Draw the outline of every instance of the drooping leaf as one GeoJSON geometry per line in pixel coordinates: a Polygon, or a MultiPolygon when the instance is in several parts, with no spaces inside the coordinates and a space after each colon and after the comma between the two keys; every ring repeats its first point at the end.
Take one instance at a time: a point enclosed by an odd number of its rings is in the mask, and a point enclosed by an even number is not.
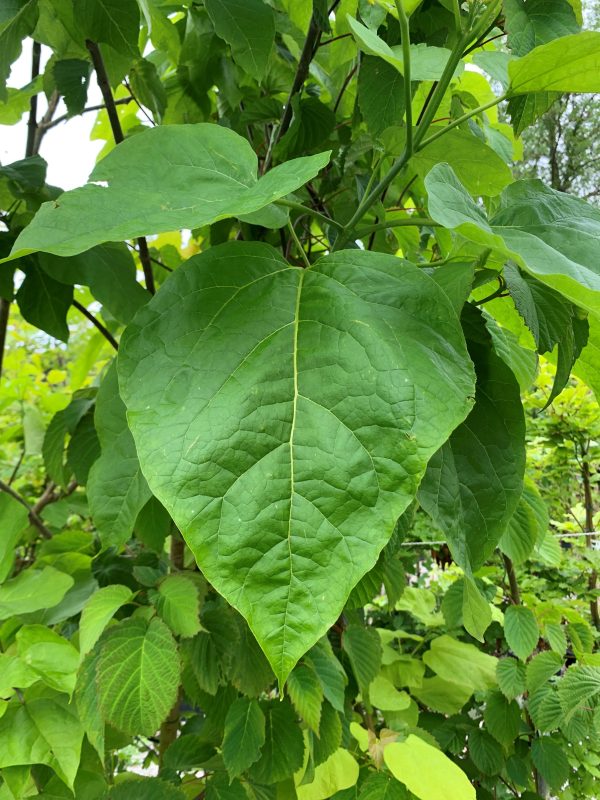
{"type": "Polygon", "coordinates": [[[174,634],[184,637],[192,637],[200,631],[199,611],[199,595],[197,587],[193,581],[184,575],[170,575],[158,587],[157,609],[160,615],[169,626],[174,634]]]}
{"type": "Polygon", "coordinates": [[[544,736],[533,740],[531,753],[533,762],[536,768],[549,786],[555,789],[560,789],[568,780],[570,771],[570,767],[564,747],[560,741],[553,740],[549,737],[544,736]]]}
{"type": "Polygon", "coordinates": [[[492,612],[488,600],[482,593],[474,580],[466,575],[463,582],[462,613],[462,623],[466,630],[475,638],[483,642],[485,632],[492,621],[492,612]]]}
{"type": "Polygon", "coordinates": [[[101,713],[96,682],[96,676],[99,653],[99,648],[96,648],[85,656],[80,666],[76,683],[74,699],[81,724],[90,743],[94,748],[103,761],[105,753],[105,728],[104,719],[101,713]]]}
{"type": "Polygon", "coordinates": [[[534,656],[528,664],[526,673],[527,687],[531,692],[546,682],[547,680],[560,671],[563,665],[563,660],[560,655],[551,651],[545,651],[534,656]]]}
{"type": "Polygon", "coordinates": [[[225,731],[222,746],[223,760],[231,780],[244,772],[260,758],[261,749],[265,742],[265,717],[257,701],[253,699],[239,698],[230,707],[225,720],[225,731]]]}
{"type": "Polygon", "coordinates": [[[261,209],[299,188],[329,162],[329,153],[295,159],[278,166],[257,180],[257,158],[249,143],[233,131],[218,125],[201,123],[194,125],[176,125],[158,126],[125,140],[96,165],[86,186],[62,194],[55,202],[45,203],[15,242],[12,259],[39,250],[61,256],[73,256],[99,244],[186,228],[196,228],[230,216],[242,216],[261,209]]]}
{"type": "Polygon", "coordinates": [[[16,295],[16,300],[22,315],[30,323],[63,342],[67,342],[69,338],[69,329],[67,323],[67,314],[73,299],[73,292],[72,288],[56,281],[48,275],[33,261],[23,266],[25,277],[16,295]]]}
{"type": "Polygon", "coordinates": [[[83,34],[84,38],[100,43],[105,43],[118,52],[126,56],[135,56],[138,51],[137,45],[139,33],[140,13],[136,0],[78,0],[74,5],[74,19],[83,34]]]}
{"type": "Polygon", "coordinates": [[[380,674],[376,676],[370,684],[368,689],[369,699],[372,705],[384,711],[403,711],[409,708],[410,704],[410,697],[406,692],[397,690],[391,680],[380,674]]]}
{"type": "Polygon", "coordinates": [[[501,693],[496,691],[489,694],[486,699],[486,706],[484,712],[484,718],[487,729],[492,736],[505,747],[509,748],[516,738],[520,730],[521,724],[521,709],[515,700],[509,700],[501,693]]]}
{"type": "Polygon", "coordinates": [[[470,733],[468,739],[468,748],[470,757],[477,768],[485,775],[495,775],[501,772],[504,765],[505,759],[504,753],[500,744],[485,730],[478,728],[470,733]]]}
{"type": "Polygon", "coordinates": [[[524,665],[516,659],[509,657],[498,660],[496,674],[499,686],[502,692],[508,700],[513,700],[521,694],[525,692],[527,688],[526,683],[526,675],[524,665]]]}
{"type": "Polygon", "coordinates": [[[97,667],[97,682],[100,705],[106,720],[119,729],[135,735],[152,735],[168,714],[176,700],[179,683],[180,664],[176,645],[168,628],[161,620],[154,618],[149,622],[137,617],[125,620],[107,631],[103,640],[97,667]]]}
{"type": "Polygon", "coordinates": [[[579,306],[593,313],[600,312],[600,269],[596,257],[595,245],[600,232],[600,212],[585,201],[552,189],[535,180],[524,180],[513,183],[501,194],[498,212],[489,220],[464,189],[448,165],[439,164],[431,170],[425,180],[429,198],[429,212],[436,221],[484,247],[490,247],[507,259],[512,259],[527,272],[579,306]]]}
{"type": "Polygon", "coordinates": [[[287,679],[286,686],[291,700],[297,712],[314,732],[318,733],[320,724],[321,712],[324,694],[320,681],[314,669],[306,664],[299,664],[292,671],[287,679]]]}
{"type": "Polygon", "coordinates": [[[315,767],[327,760],[340,746],[342,741],[342,725],[339,713],[333,707],[328,701],[324,701],[322,708],[321,718],[318,733],[309,732],[309,739],[311,755],[315,767]]]}
{"type": "Polygon", "coordinates": [[[421,686],[412,688],[411,694],[432,710],[440,713],[449,715],[458,714],[473,694],[472,686],[464,682],[464,675],[455,676],[455,680],[448,681],[438,676],[422,679],[421,686]]]}
{"type": "Polygon", "coordinates": [[[86,104],[91,70],[91,65],[89,61],[78,59],[66,59],[56,61],[53,66],[52,71],[57,90],[63,98],[70,116],[81,114],[86,104]]]}
{"type": "Polygon", "coordinates": [[[541,541],[548,529],[549,521],[547,508],[536,487],[531,480],[526,479],[522,495],[513,516],[510,520],[508,526],[499,543],[500,549],[517,565],[527,560],[533,552],[537,543],[541,541]]]}
{"type": "Polygon", "coordinates": [[[524,55],[538,46],[565,35],[578,33],[579,28],[573,7],[567,0],[505,0],[504,7],[505,19],[508,36],[507,43],[512,53],[518,56],[524,55]]]}
{"type": "Polygon", "coordinates": [[[548,683],[545,683],[529,693],[527,707],[531,718],[537,730],[543,733],[553,731],[563,723],[565,716],[556,687],[548,683]]]}
{"type": "Polygon", "coordinates": [[[79,659],[77,650],[68,640],[44,625],[25,625],[18,632],[16,637],[17,651],[18,655],[30,668],[36,672],[42,681],[52,688],[71,695],[75,687],[76,673],[78,667],[79,659]]]}
{"type": "Polygon", "coordinates": [[[401,73],[396,69],[381,59],[370,56],[364,56],[361,61],[358,82],[358,101],[362,115],[370,131],[376,136],[392,125],[398,125],[404,116],[405,106],[404,81],[401,73]]]}
{"type": "Polygon", "coordinates": [[[11,70],[11,66],[21,53],[22,41],[31,34],[37,21],[38,11],[36,0],[28,0],[30,1],[15,7],[5,23],[0,29],[0,101],[6,100],[8,93],[6,87],[6,82],[11,70]]]}
{"type": "Polygon", "coordinates": [[[7,581],[0,587],[0,620],[46,608],[50,608],[59,603],[74,583],[73,577],[50,566],[46,566],[41,570],[31,568],[23,571],[18,576],[7,581]]]}
{"type": "Polygon", "coordinates": [[[529,609],[523,606],[511,605],[506,609],[504,623],[506,640],[512,651],[523,661],[532,653],[537,644],[539,637],[539,629],[533,612],[529,609]]]}
{"type": "Polygon", "coordinates": [[[358,795],[358,800],[408,800],[408,792],[404,785],[390,775],[383,772],[379,772],[370,775],[360,786],[360,791],[358,795]]]}
{"type": "Polygon", "coordinates": [[[87,488],[87,493],[92,517],[105,545],[121,546],[130,536],[138,514],[150,498],[151,494],[145,479],[141,473],[134,442],[127,425],[126,410],[118,392],[116,364],[112,363],[104,378],[97,395],[95,421],[102,452],[90,470],[87,488]]]}
{"type": "Polygon", "coordinates": [[[525,423],[519,387],[514,375],[492,349],[490,337],[480,313],[473,305],[467,305],[463,310],[463,319],[470,353],[475,364],[478,377],[474,407],[466,421],[453,432],[448,441],[431,459],[419,490],[419,499],[424,509],[444,531],[455,560],[468,571],[477,569],[493,551],[509,523],[521,495],[525,460],[525,423]]]}
{"type": "Polygon", "coordinates": [[[267,67],[275,36],[275,23],[272,9],[262,0],[205,0],[205,6],[215,28],[216,33],[231,46],[233,58],[243,70],[260,82],[264,76],[267,67]]]}
{"type": "Polygon", "coordinates": [[[81,613],[79,645],[82,658],[93,648],[106,626],[117,610],[132,599],[134,593],[127,587],[116,583],[102,588],[95,592],[86,603],[81,613]]]}
{"type": "Polygon", "coordinates": [[[464,772],[443,753],[411,733],[404,742],[396,742],[387,746],[384,751],[384,761],[396,779],[404,783],[409,790],[421,800],[446,800],[451,797],[455,800],[475,800],[475,790],[464,772]]]}
{"type": "Polygon", "coordinates": [[[337,619],[351,588],[373,564],[392,532],[395,520],[411,501],[428,457],[470,408],[471,370],[454,312],[442,291],[427,277],[407,263],[391,257],[355,251],[332,254],[307,271],[291,268],[266,245],[234,242],[211,249],[178,269],[127,330],[119,354],[121,388],[145,476],[183,533],[209,581],[246,617],[279,678],[284,679],[298,659],[337,619]],[[314,560],[314,537],[327,546],[327,559],[321,568],[314,560]],[[435,391],[429,378],[432,357],[440,364],[435,391]],[[320,477],[335,468],[336,480],[325,485],[320,477]],[[164,351],[163,341],[176,337],[178,348],[164,351]],[[420,403],[427,403],[428,414],[412,416],[420,403]],[[373,398],[372,374],[378,371],[377,399],[373,398]],[[353,321],[351,333],[344,330],[348,319],[353,321]],[[371,275],[368,291],[363,275],[371,275]],[[257,303],[265,312],[256,316],[257,303]]]}
{"type": "MultiPolygon", "coordinates": [[[[163,761],[165,768],[170,770],[188,772],[195,771],[201,768],[205,762],[209,761],[215,754],[215,748],[211,743],[207,743],[201,735],[188,733],[180,736],[169,746],[165,752],[163,761]]],[[[233,708],[234,703],[230,708],[233,708]]]]}
{"type": "Polygon", "coordinates": [[[344,630],[342,638],[342,646],[347,655],[359,686],[366,689],[379,672],[382,654],[380,639],[375,630],[361,625],[351,625],[344,630]]]}
{"type": "Polygon", "coordinates": [[[99,302],[121,323],[128,324],[137,310],[149,299],[149,294],[136,280],[136,268],[130,250],[122,243],[107,243],[93,248],[79,255],[64,258],[42,252],[38,257],[40,267],[54,280],[69,285],[83,285],[88,286],[94,298],[99,302]]]}
{"type": "Polygon", "coordinates": [[[314,669],[323,689],[324,696],[338,712],[344,712],[344,701],[345,689],[348,679],[341,664],[334,654],[331,645],[326,637],[315,644],[308,653],[305,659],[314,669]]]}
{"type": "Polygon", "coordinates": [[[263,706],[263,710],[265,718],[265,742],[263,746],[260,759],[251,767],[250,774],[257,783],[270,785],[287,779],[300,769],[303,763],[304,749],[304,742],[302,732],[296,722],[296,716],[288,699],[282,701],[274,700],[263,706]]]}

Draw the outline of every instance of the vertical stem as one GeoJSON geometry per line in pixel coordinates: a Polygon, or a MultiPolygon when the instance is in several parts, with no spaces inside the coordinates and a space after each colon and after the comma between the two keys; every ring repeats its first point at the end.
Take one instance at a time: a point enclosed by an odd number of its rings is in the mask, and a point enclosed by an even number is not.
{"type": "MultiPolygon", "coordinates": [[[[115,143],[119,144],[124,140],[124,136],[106,69],[98,44],[90,40],[86,40],[86,46],[90,54],[109,119],[115,143]]],[[[155,286],[150,257],[146,237],[137,238],[141,265],[143,270],[147,290],[151,293],[155,294],[155,286]]]]}
{"type": "MultiPolygon", "coordinates": [[[[594,545],[594,536],[592,532],[594,529],[594,509],[589,461],[587,460],[588,448],[586,448],[582,454],[582,459],[581,474],[584,492],[586,543],[588,548],[592,549],[594,545]]],[[[590,600],[590,612],[593,623],[597,630],[600,630],[600,616],[598,604],[598,598],[594,597],[590,600]]],[[[591,591],[596,590],[598,583],[598,577],[596,569],[592,569],[589,576],[588,582],[588,586],[591,591]]]]}
{"type": "Polygon", "coordinates": [[[513,562],[507,555],[503,554],[503,559],[509,583],[512,603],[515,605],[521,605],[521,597],[513,562]]]}
{"type": "MultiPolygon", "coordinates": [[[[25,155],[26,159],[34,154],[34,148],[37,129],[37,93],[30,98],[30,106],[29,117],[27,125],[27,138],[25,155]]],[[[34,41],[32,52],[32,61],[31,80],[33,81],[39,74],[41,55],[41,43],[34,41]]]]}
{"type": "Polygon", "coordinates": [[[2,370],[6,341],[7,329],[10,312],[10,301],[0,297],[0,380],[2,375],[2,370]]]}
{"type": "Polygon", "coordinates": [[[396,0],[396,5],[399,17],[403,58],[405,105],[406,140],[405,151],[407,159],[411,158],[413,151],[413,133],[411,75],[410,32],[408,17],[404,9],[402,0],[396,0]]]}

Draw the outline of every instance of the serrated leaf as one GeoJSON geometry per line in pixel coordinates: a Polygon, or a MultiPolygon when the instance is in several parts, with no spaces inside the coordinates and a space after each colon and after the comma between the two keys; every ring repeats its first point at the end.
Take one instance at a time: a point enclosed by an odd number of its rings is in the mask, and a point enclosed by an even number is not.
{"type": "Polygon", "coordinates": [[[98,391],[95,414],[95,424],[101,446],[101,454],[90,470],[87,487],[87,493],[91,514],[104,546],[122,546],[131,535],[138,514],[150,498],[151,494],[145,479],[141,472],[133,438],[128,427],[125,407],[119,395],[116,366],[113,361],[103,380],[98,391]]]}
{"type": "Polygon", "coordinates": [[[342,725],[339,713],[333,707],[328,701],[324,701],[322,708],[320,723],[318,734],[309,731],[309,740],[312,759],[315,767],[327,760],[340,746],[342,741],[342,725]]]}
{"type": "Polygon", "coordinates": [[[460,425],[430,461],[418,492],[421,505],[443,531],[455,559],[467,572],[478,569],[491,554],[505,530],[521,496],[525,463],[525,423],[518,382],[512,372],[493,349],[491,339],[479,310],[468,303],[463,309],[462,320],[471,357],[475,363],[477,379],[474,407],[464,423],[460,425]]]}
{"type": "Polygon", "coordinates": [[[193,580],[182,575],[170,575],[158,586],[158,596],[156,604],[158,613],[171,629],[173,633],[182,637],[193,637],[200,631],[199,608],[199,596],[198,589],[193,580]]]}
{"type": "Polygon", "coordinates": [[[231,780],[240,775],[259,759],[261,753],[261,749],[265,742],[265,717],[257,701],[252,699],[240,698],[233,703],[230,707],[225,720],[225,731],[222,746],[222,754],[224,763],[231,780]]]}
{"type": "Polygon", "coordinates": [[[556,687],[549,684],[543,684],[533,691],[530,692],[528,698],[528,710],[533,721],[537,729],[541,732],[548,732],[556,729],[563,722],[564,714],[556,687]]]}
{"type": "Polygon", "coordinates": [[[384,749],[384,761],[396,779],[404,783],[411,792],[422,800],[446,800],[451,797],[455,800],[475,800],[475,790],[464,772],[444,754],[411,733],[404,742],[391,743],[384,749]]]}
{"type": "Polygon", "coordinates": [[[98,647],[85,656],[79,668],[75,690],[75,702],[81,724],[90,743],[94,747],[103,763],[105,755],[105,730],[104,721],[100,709],[96,681],[96,675],[99,653],[98,647]]]}
{"type": "Polygon", "coordinates": [[[296,159],[277,166],[261,178],[257,178],[257,158],[249,142],[227,128],[207,123],[157,126],[122,142],[97,164],[86,186],[62,194],[55,202],[45,203],[14,244],[11,259],[39,250],[62,256],[71,256],[107,241],[115,241],[186,228],[197,228],[227,217],[249,214],[292,192],[317,174],[329,162],[329,153],[296,159]]]}
{"type": "Polygon", "coordinates": [[[567,716],[571,716],[579,708],[594,701],[600,693],[600,667],[577,664],[569,667],[559,684],[559,690],[560,704],[567,716]]]}
{"type": "Polygon", "coordinates": [[[561,670],[563,663],[562,657],[556,653],[548,651],[535,655],[527,665],[526,675],[527,687],[530,691],[534,690],[543,684],[550,678],[561,670]]]}
{"type": "Polygon", "coordinates": [[[504,763],[504,753],[499,743],[485,730],[477,728],[468,735],[468,748],[470,757],[477,769],[485,775],[497,775],[502,770],[504,763]]]}
{"type": "Polygon", "coordinates": [[[498,659],[496,670],[496,675],[499,687],[507,699],[512,700],[525,692],[527,688],[525,666],[516,659],[509,657],[498,659]]]}
{"type": "Polygon", "coordinates": [[[161,620],[154,618],[150,622],[138,617],[127,619],[108,631],[103,640],[97,667],[97,681],[100,705],[106,720],[119,729],[135,735],[152,735],[164,720],[175,703],[179,684],[180,664],[176,645],[168,628],[161,620]]]}
{"type": "Polygon", "coordinates": [[[113,584],[100,589],[91,596],[84,606],[81,615],[79,630],[79,646],[82,659],[95,645],[106,626],[117,610],[132,599],[133,593],[128,587],[117,584],[113,584]]]}
{"type": "Polygon", "coordinates": [[[492,621],[492,612],[488,600],[480,591],[475,581],[468,577],[465,577],[463,583],[462,614],[462,619],[464,627],[472,636],[482,642],[484,641],[484,634],[492,621]]]}
{"type": "Polygon", "coordinates": [[[320,681],[314,669],[306,664],[300,664],[294,668],[287,679],[286,686],[291,700],[297,712],[304,720],[310,729],[318,733],[320,724],[321,712],[324,694],[320,681]]]}
{"type": "Polygon", "coordinates": [[[216,753],[214,746],[210,743],[207,743],[200,734],[187,733],[180,736],[169,746],[165,752],[163,762],[165,768],[170,770],[188,772],[195,771],[201,768],[205,762],[209,761],[216,753]]]}
{"type": "Polygon", "coordinates": [[[514,741],[519,733],[521,725],[521,710],[517,702],[513,700],[509,701],[501,692],[492,692],[487,696],[484,714],[484,718],[487,729],[491,735],[507,749],[514,741]]]}
{"type": "Polygon", "coordinates": [[[523,661],[532,653],[538,642],[539,636],[539,630],[535,616],[531,610],[523,606],[510,605],[505,611],[504,626],[506,640],[511,650],[523,661]]]}
{"type": "Polygon", "coordinates": [[[522,563],[528,559],[534,551],[537,542],[541,540],[547,531],[549,522],[548,512],[546,506],[534,484],[526,479],[522,495],[515,511],[509,522],[508,526],[499,543],[500,549],[517,565],[522,563]]]}
{"type": "Polygon", "coordinates": [[[287,779],[300,769],[303,763],[304,751],[304,741],[301,729],[297,724],[296,716],[289,700],[273,700],[263,706],[263,710],[265,717],[265,741],[259,761],[253,765],[250,771],[251,778],[258,783],[270,785],[287,779]]]}
{"type": "Polygon", "coordinates": [[[344,631],[342,637],[342,648],[346,653],[357,681],[361,688],[367,688],[378,673],[381,665],[382,651],[380,639],[375,630],[361,625],[350,625],[344,631]]]}
{"type": "Polygon", "coordinates": [[[347,676],[341,664],[334,654],[330,642],[324,637],[312,647],[305,659],[314,668],[323,689],[324,696],[338,712],[344,712],[344,707],[345,688],[348,681],[347,676]]]}
{"type": "Polygon", "coordinates": [[[568,759],[563,747],[559,742],[547,737],[535,738],[532,744],[531,753],[533,762],[536,768],[549,786],[555,789],[560,789],[567,781],[570,773],[570,769],[568,759]]]}
{"type": "Polygon", "coordinates": [[[565,655],[567,648],[567,641],[565,629],[561,624],[555,623],[546,623],[544,630],[544,635],[550,646],[553,652],[559,653],[560,657],[565,655]]]}
{"type": "Polygon", "coordinates": [[[471,368],[453,310],[441,290],[417,269],[402,261],[400,281],[397,258],[350,250],[325,257],[309,270],[290,268],[274,249],[259,243],[233,242],[210,249],[178,269],[128,328],[119,351],[120,386],[145,476],[183,533],[208,580],[248,621],[280,680],[284,680],[298,659],[337,620],[350,590],[376,560],[397,519],[413,498],[419,478],[433,449],[468,411],[471,368]],[[440,368],[434,389],[430,379],[431,357],[448,363],[448,382],[440,368]],[[320,567],[314,560],[314,534],[328,550],[328,561],[320,567]],[[414,404],[427,403],[428,415],[415,414],[414,404]],[[334,469],[336,482],[324,483],[320,477],[334,469]],[[372,398],[374,369],[378,376],[378,399],[372,398]],[[180,344],[165,351],[163,343],[175,338],[180,344]],[[364,388],[356,379],[364,371],[364,388]],[[258,302],[265,313],[255,314],[258,302]],[[352,334],[345,326],[352,318],[352,334]]]}

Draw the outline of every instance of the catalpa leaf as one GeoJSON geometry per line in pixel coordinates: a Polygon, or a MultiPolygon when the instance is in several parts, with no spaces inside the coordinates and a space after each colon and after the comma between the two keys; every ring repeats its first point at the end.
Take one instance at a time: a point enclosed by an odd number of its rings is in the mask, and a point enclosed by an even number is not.
{"type": "Polygon", "coordinates": [[[475,203],[448,164],[437,164],[424,179],[429,198],[429,213],[436,221],[448,228],[454,229],[464,237],[485,247],[491,248],[507,259],[511,259],[527,272],[579,306],[593,313],[600,313],[600,267],[597,256],[597,242],[600,235],[600,211],[583,200],[551,189],[538,180],[521,180],[510,185],[501,195],[498,210],[489,220],[483,209],[475,203]]]}
{"type": "Polygon", "coordinates": [[[76,255],[98,244],[187,228],[196,228],[227,217],[248,215],[291,193],[316,175],[329,161],[329,152],[292,160],[276,167],[257,180],[258,159],[249,143],[233,131],[214,124],[201,123],[194,125],[173,125],[154,127],[122,142],[97,164],[86,186],[61,194],[57,200],[43,204],[31,223],[18,237],[10,257],[15,258],[38,250],[64,256],[76,255]]]}
{"type": "Polygon", "coordinates": [[[469,412],[473,390],[472,368],[457,318],[445,293],[417,268],[394,257],[358,251],[342,252],[322,259],[308,271],[290,267],[275,250],[264,244],[231,242],[198,255],[172,275],[152,301],[140,311],[124,335],[119,356],[120,386],[144,475],[181,530],[208,580],[247,620],[282,683],[300,657],[335,623],[353,586],[373,564],[392,533],[395,522],[414,497],[428,459],[469,412]]]}

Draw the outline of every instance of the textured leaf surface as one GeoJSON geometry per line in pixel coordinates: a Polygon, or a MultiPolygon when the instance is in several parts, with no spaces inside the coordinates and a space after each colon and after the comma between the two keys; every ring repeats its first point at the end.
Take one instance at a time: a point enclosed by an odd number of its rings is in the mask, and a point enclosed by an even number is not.
{"type": "MultiPolygon", "coordinates": [[[[323,763],[316,767],[313,781],[306,783],[298,783],[296,790],[298,800],[327,800],[343,790],[352,787],[357,783],[359,775],[359,766],[353,756],[346,750],[338,749],[323,763]]],[[[296,777],[301,778],[301,772],[296,777]]]]}
{"type": "Polygon", "coordinates": [[[197,587],[192,580],[182,575],[173,575],[166,578],[159,586],[158,593],[157,608],[161,616],[175,634],[184,637],[192,637],[200,631],[199,611],[199,596],[197,587]]]}
{"type": "Polygon", "coordinates": [[[259,82],[264,76],[275,37],[275,24],[273,10],[262,0],[205,0],[205,7],[214,24],[216,33],[231,46],[234,60],[247,72],[259,82]]]}
{"type": "Polygon", "coordinates": [[[513,373],[493,350],[491,340],[479,311],[468,304],[463,311],[463,322],[468,340],[469,351],[476,365],[477,381],[475,406],[464,423],[455,430],[449,439],[431,460],[419,491],[419,498],[423,507],[444,531],[456,561],[467,570],[476,570],[490,556],[505,530],[521,496],[525,463],[525,422],[518,383],[513,373]]]}
{"type": "Polygon", "coordinates": [[[82,657],[90,651],[117,610],[133,597],[133,592],[128,587],[118,584],[114,584],[100,589],[87,601],[82,611],[80,623],[80,652],[82,657]]]}
{"type": "Polygon", "coordinates": [[[458,321],[444,292],[418,269],[393,257],[352,251],[325,258],[308,271],[292,268],[268,245],[229,243],[194,258],[172,275],[155,298],[140,311],[124,336],[119,357],[121,389],[143,469],[151,487],[184,534],[208,580],[244,615],[282,681],[298,659],[335,622],[352,587],[373,564],[392,532],[396,520],[412,499],[428,459],[469,410],[473,376],[458,321]]]}
{"type": "Polygon", "coordinates": [[[459,680],[471,686],[474,691],[479,691],[496,686],[496,675],[497,659],[479,650],[473,645],[461,642],[447,635],[434,639],[429,650],[423,656],[424,663],[442,678],[448,681],[459,680]]]}
{"type": "Polygon", "coordinates": [[[563,36],[536,48],[521,58],[510,62],[509,67],[510,84],[509,91],[514,95],[532,92],[542,92],[549,91],[583,93],[600,91],[600,32],[584,31],[584,32],[563,36]]]}
{"type": "Polygon", "coordinates": [[[300,664],[295,667],[290,674],[286,684],[290,698],[297,712],[314,732],[318,733],[319,729],[323,699],[323,689],[316,673],[313,668],[305,664],[300,664]]]}
{"type": "Polygon", "coordinates": [[[547,508],[535,485],[526,479],[522,496],[504,534],[499,543],[500,549],[516,564],[520,564],[526,560],[534,550],[536,544],[541,541],[548,529],[549,520],[547,508]]]}
{"type": "Polygon", "coordinates": [[[80,27],[85,38],[108,44],[117,51],[127,56],[136,55],[138,42],[140,13],[136,0],[79,0],[74,5],[74,19],[80,27]]]}
{"type": "Polygon", "coordinates": [[[107,241],[111,242],[185,228],[195,228],[227,217],[249,214],[292,192],[317,174],[329,161],[329,153],[295,159],[278,166],[257,180],[257,158],[249,143],[233,131],[217,125],[200,123],[196,125],[172,125],[155,127],[124,141],[97,164],[87,185],[61,195],[56,202],[45,203],[15,243],[11,258],[39,250],[57,255],[71,256],[107,241]]]}
{"type": "Polygon", "coordinates": [[[249,767],[258,760],[263,745],[265,741],[265,717],[257,701],[253,699],[239,698],[230,707],[225,720],[225,730],[222,748],[223,759],[230,778],[237,777],[249,767]]]}
{"type": "Polygon", "coordinates": [[[555,789],[560,789],[563,784],[568,780],[570,769],[569,764],[562,741],[555,741],[548,737],[535,738],[532,744],[532,759],[535,766],[541,775],[550,786],[555,789]]]}
{"type": "Polygon", "coordinates": [[[517,702],[513,700],[509,701],[502,693],[496,691],[489,694],[486,700],[486,706],[484,712],[484,719],[489,733],[499,742],[507,748],[512,744],[519,732],[521,724],[521,710],[517,702]]]}
{"type": "Polygon", "coordinates": [[[177,787],[158,778],[149,778],[129,777],[112,788],[109,795],[109,800],[182,800],[186,797],[182,791],[177,787]]]}
{"type": "Polygon", "coordinates": [[[405,784],[410,791],[422,800],[446,800],[451,797],[455,800],[475,800],[475,790],[463,771],[444,754],[411,733],[404,742],[391,744],[384,749],[384,761],[396,779],[405,784]]]}
{"type": "Polygon", "coordinates": [[[539,631],[536,619],[532,611],[524,606],[517,606],[511,605],[506,609],[505,616],[505,634],[508,645],[521,660],[525,660],[532,652],[537,644],[539,636],[539,631]]]}
{"type": "Polygon", "coordinates": [[[180,664],[175,642],[168,628],[161,620],[154,618],[149,623],[140,618],[129,618],[109,631],[103,641],[97,668],[97,681],[101,707],[107,720],[120,730],[134,734],[152,735],[170,711],[176,699],[179,682],[180,664]]]}
{"type": "Polygon", "coordinates": [[[264,706],[265,726],[265,743],[262,749],[261,756],[257,763],[252,767],[251,775],[257,783],[270,784],[285,780],[299,770],[303,763],[305,745],[301,729],[297,726],[296,716],[289,700],[274,700],[264,706]]]}
{"type": "Polygon", "coordinates": [[[105,546],[120,546],[130,537],[138,515],[151,496],[147,483],[141,472],[133,438],[127,425],[126,410],[118,392],[116,365],[114,362],[106,373],[98,392],[95,415],[95,421],[101,446],[101,454],[90,470],[87,487],[88,498],[91,514],[105,546]]]}
{"type": "Polygon", "coordinates": [[[554,190],[535,180],[524,180],[513,183],[502,193],[497,213],[489,220],[482,209],[476,205],[447,164],[438,164],[427,175],[425,182],[429,197],[429,210],[432,217],[446,227],[455,229],[466,238],[497,251],[507,258],[511,258],[529,273],[578,305],[592,312],[600,313],[600,270],[596,250],[600,229],[600,211],[583,200],[554,190]]]}

